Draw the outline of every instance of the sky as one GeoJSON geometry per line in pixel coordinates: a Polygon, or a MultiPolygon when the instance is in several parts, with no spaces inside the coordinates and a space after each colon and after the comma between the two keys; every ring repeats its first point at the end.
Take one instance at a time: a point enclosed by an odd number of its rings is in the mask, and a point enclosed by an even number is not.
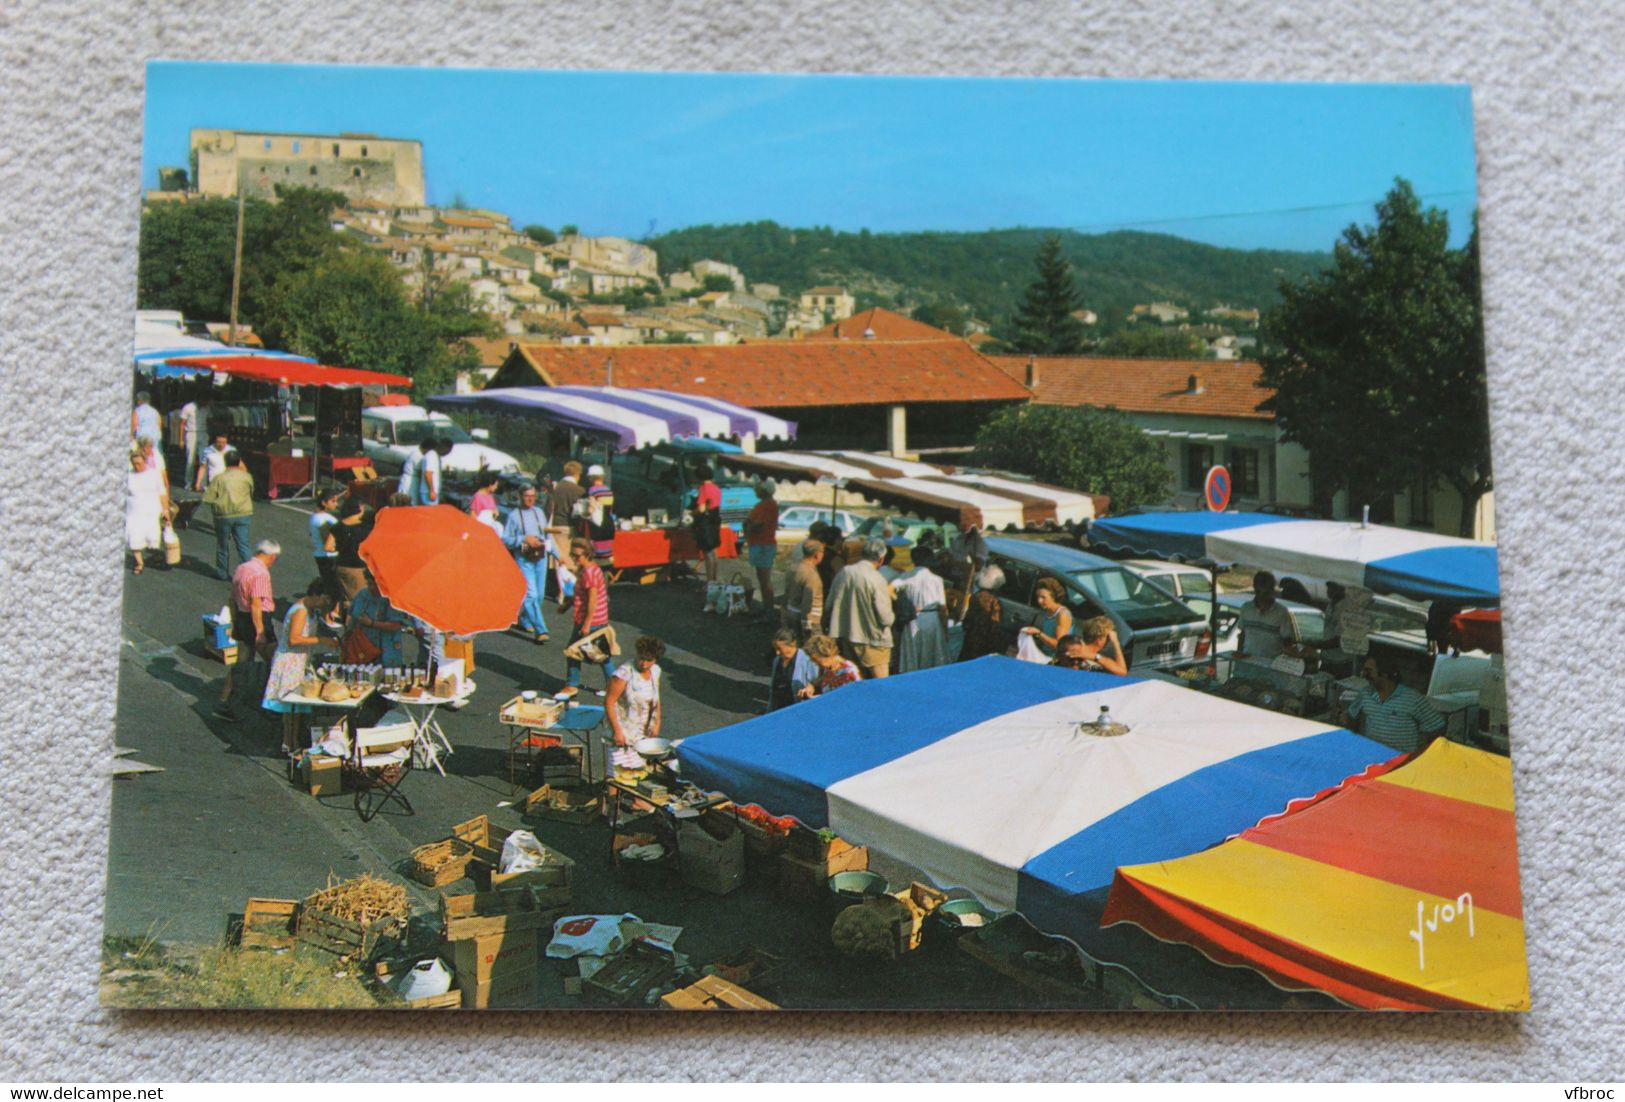
{"type": "Polygon", "coordinates": [[[1326,250],[1348,224],[1375,222],[1374,205],[1401,175],[1450,218],[1453,244],[1464,241],[1477,199],[1470,88],[1463,85],[1293,84],[426,69],[152,62],[148,71],[142,187],[156,188],[159,166],[186,166],[192,127],[332,134],[349,131],[422,141],[429,203],[448,206],[454,197],[508,214],[515,224],[577,225],[583,233],[637,238],[697,224],[772,220],[791,227],[823,225],[849,231],[967,231],[1024,226],[1098,232],[1139,228],[1229,247],[1326,250]]]}

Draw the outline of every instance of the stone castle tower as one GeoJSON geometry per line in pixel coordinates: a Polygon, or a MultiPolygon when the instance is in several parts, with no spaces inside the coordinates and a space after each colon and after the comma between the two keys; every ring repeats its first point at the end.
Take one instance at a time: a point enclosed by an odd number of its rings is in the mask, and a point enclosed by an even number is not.
{"type": "Polygon", "coordinates": [[[240,189],[250,197],[272,199],[276,185],[323,187],[342,193],[351,201],[364,200],[398,207],[424,206],[426,195],[421,142],[414,140],[380,138],[369,134],[346,133],[335,135],[247,132],[223,129],[192,129],[190,138],[192,178],[197,192],[206,196],[235,197],[240,189]]]}

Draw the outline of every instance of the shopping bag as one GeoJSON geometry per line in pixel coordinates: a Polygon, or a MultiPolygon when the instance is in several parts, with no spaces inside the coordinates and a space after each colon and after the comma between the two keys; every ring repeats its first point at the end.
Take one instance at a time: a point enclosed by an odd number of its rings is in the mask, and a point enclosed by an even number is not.
{"type": "Polygon", "coordinates": [[[1016,656],[1019,660],[1041,664],[1050,664],[1051,659],[1040,650],[1034,636],[1024,633],[1018,636],[1016,656]]]}
{"type": "Polygon", "coordinates": [[[166,524],[163,529],[163,543],[166,564],[172,566],[180,564],[182,555],[180,541],[172,526],[166,524]]]}

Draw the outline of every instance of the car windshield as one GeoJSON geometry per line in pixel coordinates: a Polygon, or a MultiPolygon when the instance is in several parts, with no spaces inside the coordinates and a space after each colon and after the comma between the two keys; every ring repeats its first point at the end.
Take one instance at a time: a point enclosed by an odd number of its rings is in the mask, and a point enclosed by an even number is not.
{"type": "Polygon", "coordinates": [[[1068,576],[1072,582],[1092,596],[1098,604],[1112,608],[1134,631],[1199,621],[1200,617],[1196,613],[1141,577],[1121,567],[1105,567],[1096,569],[1069,571],[1068,576]]]}
{"type": "Polygon", "coordinates": [[[927,520],[893,517],[872,517],[862,522],[853,532],[853,536],[872,537],[879,537],[889,525],[894,533],[906,536],[911,539],[917,538],[917,534],[938,525],[927,520]]]}
{"type": "Polygon", "coordinates": [[[397,444],[416,445],[431,437],[450,439],[454,443],[471,443],[473,438],[453,421],[425,420],[395,422],[397,444]]]}
{"type": "Polygon", "coordinates": [[[1426,633],[1427,613],[1423,608],[1403,604],[1392,598],[1380,598],[1367,607],[1372,619],[1371,630],[1386,632],[1407,632],[1426,633]]]}

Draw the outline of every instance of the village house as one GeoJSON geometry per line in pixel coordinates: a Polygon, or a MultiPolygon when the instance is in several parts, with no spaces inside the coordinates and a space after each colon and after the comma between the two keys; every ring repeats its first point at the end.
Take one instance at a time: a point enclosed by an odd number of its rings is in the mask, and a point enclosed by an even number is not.
{"type": "Polygon", "coordinates": [[[1170,302],[1161,301],[1148,304],[1136,304],[1126,320],[1133,322],[1146,317],[1163,324],[1184,320],[1189,317],[1189,311],[1170,302]]]}
{"type": "Polygon", "coordinates": [[[709,276],[718,276],[729,279],[736,291],[744,292],[746,288],[746,279],[736,266],[711,259],[703,259],[690,264],[689,271],[701,287],[709,276]]]}
{"type": "Polygon", "coordinates": [[[818,286],[805,291],[800,295],[799,302],[802,311],[820,314],[826,322],[838,321],[852,316],[856,309],[855,300],[844,288],[832,286],[818,286]]]}
{"type": "Polygon", "coordinates": [[[771,302],[782,297],[782,292],[779,285],[770,283],[760,282],[749,285],[751,294],[765,302],[771,302]]]}
{"type": "Polygon", "coordinates": [[[883,308],[876,307],[837,321],[803,336],[802,340],[813,341],[877,340],[882,341],[936,341],[961,339],[946,331],[883,308]]]}
{"type": "Polygon", "coordinates": [[[977,429],[998,407],[1027,402],[1030,392],[959,338],[942,333],[942,339],[902,341],[858,340],[748,342],[733,346],[650,344],[616,347],[585,347],[520,341],[492,380],[490,386],[610,385],[671,390],[738,403],[798,422],[797,448],[843,448],[909,454],[911,448],[965,447],[977,429]]]}
{"type": "Polygon", "coordinates": [[[655,250],[624,238],[610,236],[600,237],[587,237],[577,234],[563,235],[548,249],[556,256],[565,259],[571,269],[579,267],[603,274],[630,277],[625,286],[640,285],[645,282],[659,282],[658,255],[655,250]]]}
{"type": "MultiPolygon", "coordinates": [[[[1286,440],[1272,414],[1257,409],[1274,392],[1261,384],[1261,365],[1251,361],[1226,362],[1078,357],[990,356],[991,361],[1030,390],[1035,403],[1116,409],[1164,447],[1172,491],[1164,505],[1200,509],[1207,470],[1218,463],[1227,467],[1233,480],[1232,508],[1309,510],[1314,500],[1307,450],[1286,440]]],[[[1458,530],[1460,500],[1447,486],[1417,487],[1396,497],[1391,512],[1372,519],[1454,535],[1458,530]]],[[[1493,538],[1493,502],[1485,496],[1475,526],[1477,538],[1493,538]]],[[[1332,501],[1334,518],[1358,517],[1360,510],[1339,493],[1332,501]]]]}

